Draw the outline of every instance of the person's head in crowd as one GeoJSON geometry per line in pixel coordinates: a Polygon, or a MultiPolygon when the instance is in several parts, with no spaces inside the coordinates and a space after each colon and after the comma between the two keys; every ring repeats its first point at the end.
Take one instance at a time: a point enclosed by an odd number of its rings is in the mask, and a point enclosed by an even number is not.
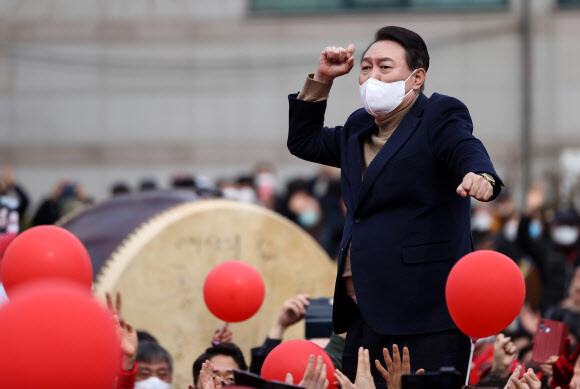
{"type": "Polygon", "coordinates": [[[221,192],[221,196],[226,199],[235,200],[237,200],[237,190],[236,185],[233,181],[226,179],[219,179],[216,184],[217,189],[221,192]]]}
{"type": "Polygon", "coordinates": [[[571,207],[565,207],[556,210],[550,232],[553,243],[557,246],[563,248],[569,248],[573,247],[577,244],[579,235],[579,229],[580,219],[575,209],[571,207]]]}
{"type": "Polygon", "coordinates": [[[172,178],[171,182],[171,186],[175,189],[187,189],[196,190],[197,188],[196,182],[194,177],[188,174],[177,174],[172,178]]]}
{"type": "Polygon", "coordinates": [[[471,223],[471,227],[473,232],[480,233],[487,233],[491,232],[494,226],[494,216],[491,207],[486,204],[479,204],[472,209],[471,223]]]}
{"type": "Polygon", "coordinates": [[[501,233],[505,240],[509,242],[514,242],[517,238],[517,234],[519,225],[520,217],[517,204],[516,204],[508,190],[503,190],[496,200],[495,208],[498,216],[501,220],[501,233]]]}
{"type": "Polygon", "coordinates": [[[255,203],[258,201],[256,191],[254,185],[254,178],[248,175],[244,175],[237,178],[236,182],[237,192],[237,199],[242,202],[251,203],[255,203]]]}
{"type": "Polygon", "coordinates": [[[143,343],[144,342],[153,342],[158,343],[158,341],[153,335],[146,331],[142,330],[136,330],[139,344],[143,343]]]}
{"type": "Polygon", "coordinates": [[[471,221],[471,226],[473,241],[476,250],[485,249],[490,249],[490,245],[494,245],[493,240],[490,235],[496,231],[498,227],[498,224],[495,219],[493,207],[486,203],[482,203],[474,206],[472,210],[471,221]]]}
{"type": "Polygon", "coordinates": [[[146,381],[150,387],[161,388],[169,388],[161,383],[172,384],[173,368],[173,363],[172,358],[168,351],[156,342],[152,341],[139,342],[139,345],[136,360],[137,365],[136,386],[140,383],[146,381]]]}
{"type": "Polygon", "coordinates": [[[201,368],[204,362],[209,360],[213,366],[213,372],[214,376],[219,378],[223,386],[234,384],[234,377],[233,370],[249,370],[241,349],[233,343],[221,343],[209,348],[201,355],[196,359],[193,365],[193,378],[194,386],[190,385],[190,389],[202,389],[198,386],[201,368]]]}
{"type": "Polygon", "coordinates": [[[77,209],[92,203],[92,201],[87,194],[85,188],[80,184],[76,182],[65,179],[60,181],[59,182],[53,195],[60,207],[61,216],[65,215],[77,209]]]}
{"type": "Polygon", "coordinates": [[[158,189],[158,186],[155,180],[151,178],[145,178],[140,181],[139,186],[139,190],[142,192],[149,191],[153,191],[158,189]]]}
{"type": "Polygon", "coordinates": [[[113,197],[121,195],[130,193],[130,187],[126,182],[120,181],[116,182],[111,186],[110,191],[110,195],[113,197]]]}
{"type": "Polygon", "coordinates": [[[254,184],[258,200],[262,205],[270,209],[273,209],[275,205],[276,178],[274,169],[272,165],[263,161],[257,165],[254,171],[254,184]]]}
{"type": "Polygon", "coordinates": [[[288,209],[295,217],[296,222],[307,231],[311,231],[320,224],[322,217],[322,212],[319,201],[306,190],[298,190],[291,195],[288,200],[288,209]]]}

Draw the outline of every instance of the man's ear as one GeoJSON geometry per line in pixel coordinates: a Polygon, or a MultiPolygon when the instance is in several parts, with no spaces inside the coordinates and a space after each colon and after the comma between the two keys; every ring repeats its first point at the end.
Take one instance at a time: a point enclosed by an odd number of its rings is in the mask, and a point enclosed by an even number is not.
{"type": "Polygon", "coordinates": [[[424,83],[425,81],[426,73],[424,69],[422,68],[418,68],[412,77],[413,83],[412,89],[419,91],[421,87],[424,83]]]}

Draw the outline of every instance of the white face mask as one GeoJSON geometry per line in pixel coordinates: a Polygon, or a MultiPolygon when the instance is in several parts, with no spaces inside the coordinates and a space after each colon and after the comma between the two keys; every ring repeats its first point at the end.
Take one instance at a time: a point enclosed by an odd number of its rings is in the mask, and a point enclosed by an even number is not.
{"type": "Polygon", "coordinates": [[[574,226],[561,225],[554,228],[552,232],[552,238],[555,243],[562,246],[568,246],[574,244],[578,239],[579,233],[578,228],[574,226]]]}
{"type": "Polygon", "coordinates": [[[473,231],[480,232],[485,232],[489,231],[492,226],[493,222],[493,218],[490,214],[483,212],[479,212],[481,213],[476,213],[473,217],[471,221],[471,227],[473,231]]]}
{"type": "Polygon", "coordinates": [[[367,112],[375,117],[385,115],[396,109],[402,102],[405,97],[413,91],[413,88],[405,95],[405,86],[406,82],[417,70],[416,68],[411,75],[403,81],[399,81],[388,83],[371,78],[367,79],[363,84],[359,85],[360,92],[363,103],[367,112]]]}
{"type": "Polygon", "coordinates": [[[519,225],[518,221],[514,220],[510,220],[504,225],[503,232],[504,237],[507,241],[512,242],[516,240],[519,225]]]}
{"type": "Polygon", "coordinates": [[[136,382],[134,388],[135,389],[169,389],[171,388],[171,384],[169,384],[161,380],[157,377],[153,376],[145,380],[136,382]]]}

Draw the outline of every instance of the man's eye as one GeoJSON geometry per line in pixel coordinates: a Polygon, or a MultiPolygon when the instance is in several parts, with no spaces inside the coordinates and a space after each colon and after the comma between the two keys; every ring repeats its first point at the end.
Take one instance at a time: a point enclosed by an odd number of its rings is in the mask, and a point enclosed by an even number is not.
{"type": "Polygon", "coordinates": [[[381,66],[382,69],[389,69],[392,67],[388,66],[384,65],[386,66],[381,66]]]}
{"type": "Polygon", "coordinates": [[[233,377],[229,377],[225,379],[225,382],[228,383],[232,383],[234,382],[234,378],[233,377]]]}
{"type": "Polygon", "coordinates": [[[369,70],[370,68],[370,66],[364,66],[363,65],[362,70],[369,70]]]}

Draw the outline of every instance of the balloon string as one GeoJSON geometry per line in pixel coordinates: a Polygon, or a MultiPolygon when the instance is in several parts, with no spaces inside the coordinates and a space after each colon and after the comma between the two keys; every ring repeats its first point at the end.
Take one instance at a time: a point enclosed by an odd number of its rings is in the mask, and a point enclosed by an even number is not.
{"type": "Polygon", "coordinates": [[[473,354],[474,354],[474,350],[477,339],[475,338],[471,338],[471,347],[469,359],[468,364],[467,374],[466,379],[465,386],[467,386],[469,385],[469,381],[471,369],[473,354]]]}

